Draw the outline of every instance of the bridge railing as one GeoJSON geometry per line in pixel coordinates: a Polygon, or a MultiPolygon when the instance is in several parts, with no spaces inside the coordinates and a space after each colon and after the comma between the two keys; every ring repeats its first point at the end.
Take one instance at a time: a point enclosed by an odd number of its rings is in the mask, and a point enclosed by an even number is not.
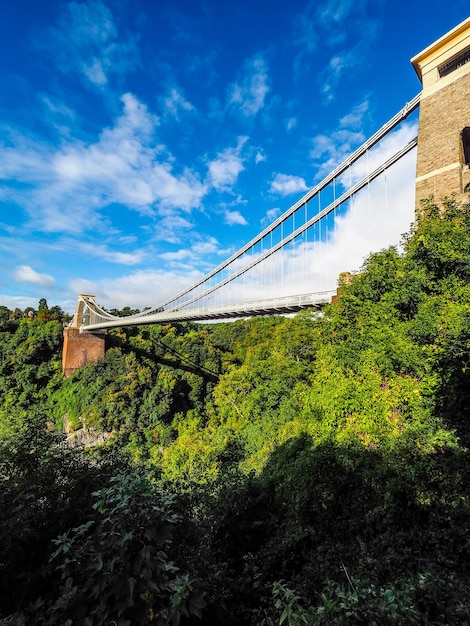
{"type": "Polygon", "coordinates": [[[336,290],[329,290],[323,292],[290,296],[229,304],[203,307],[178,311],[162,311],[148,315],[142,315],[119,317],[86,324],[81,327],[82,332],[91,332],[115,327],[119,327],[189,321],[203,321],[271,314],[284,314],[293,313],[306,308],[320,308],[325,304],[331,302],[332,297],[336,294],[336,290]]]}

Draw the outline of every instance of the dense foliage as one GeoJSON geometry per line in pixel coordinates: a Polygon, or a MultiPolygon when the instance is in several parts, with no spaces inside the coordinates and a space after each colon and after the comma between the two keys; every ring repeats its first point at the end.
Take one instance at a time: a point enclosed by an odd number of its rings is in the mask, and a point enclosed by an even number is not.
{"type": "Polygon", "coordinates": [[[63,312],[41,300],[38,310],[12,311],[0,306],[0,587],[0,621],[15,624],[347,624],[465,624],[470,614],[469,474],[470,352],[470,205],[460,206],[449,199],[442,208],[427,202],[411,233],[404,238],[402,253],[393,248],[372,255],[351,282],[340,285],[340,298],[321,312],[305,311],[292,318],[268,317],[211,325],[152,326],[109,332],[106,356],[64,380],[60,364],[63,312]],[[108,444],[88,449],[72,448],[64,430],[80,432],[92,429],[110,433],[108,444]]]}

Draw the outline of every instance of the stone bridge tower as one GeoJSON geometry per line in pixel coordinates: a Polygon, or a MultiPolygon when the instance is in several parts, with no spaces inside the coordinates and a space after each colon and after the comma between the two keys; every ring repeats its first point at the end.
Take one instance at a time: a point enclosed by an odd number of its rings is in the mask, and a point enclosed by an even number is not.
{"type": "Polygon", "coordinates": [[[419,212],[422,199],[428,198],[432,195],[436,201],[453,193],[457,193],[457,200],[470,201],[470,19],[468,18],[410,60],[413,65],[423,86],[420,104],[416,182],[416,208],[419,212]]]}

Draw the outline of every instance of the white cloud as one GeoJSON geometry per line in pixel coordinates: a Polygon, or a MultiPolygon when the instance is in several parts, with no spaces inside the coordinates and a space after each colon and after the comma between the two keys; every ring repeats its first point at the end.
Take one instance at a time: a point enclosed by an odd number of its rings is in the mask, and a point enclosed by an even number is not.
{"type": "Polygon", "coordinates": [[[266,97],[269,91],[269,80],[266,61],[260,56],[256,56],[246,62],[243,69],[242,76],[237,82],[230,87],[228,97],[228,106],[234,108],[238,111],[245,117],[250,118],[255,116],[264,105],[266,97]]]}
{"type": "Polygon", "coordinates": [[[29,283],[37,285],[43,287],[52,287],[55,283],[55,279],[51,275],[44,273],[37,273],[34,269],[27,265],[21,265],[16,268],[14,273],[14,277],[16,281],[23,283],[29,283]]]}
{"type": "Polygon", "coordinates": [[[369,105],[368,101],[363,101],[354,107],[351,112],[341,118],[336,129],[331,130],[326,134],[318,134],[312,138],[312,148],[310,152],[310,156],[313,162],[318,164],[317,178],[322,178],[331,171],[347,157],[361,144],[365,141],[366,137],[362,129],[364,126],[368,115],[369,105]]]}
{"type": "Polygon", "coordinates": [[[261,223],[264,224],[269,224],[275,220],[281,213],[281,209],[278,207],[271,209],[267,211],[264,217],[262,218],[261,223]]]}
{"type": "Polygon", "coordinates": [[[175,88],[170,90],[169,94],[163,101],[165,113],[171,116],[177,120],[180,118],[179,113],[182,112],[190,112],[195,110],[195,107],[188,101],[184,98],[180,91],[175,88]]]}
{"type": "Polygon", "coordinates": [[[39,42],[37,46],[47,49],[58,66],[64,73],[75,72],[97,87],[102,87],[106,85],[112,75],[121,75],[132,69],[138,62],[137,48],[134,41],[121,30],[120,32],[111,11],[99,0],[91,2],[70,2],[65,5],[56,25],[49,29],[46,42],[39,42]]]}
{"type": "Polygon", "coordinates": [[[61,138],[69,136],[70,132],[69,124],[76,122],[76,115],[72,108],[59,98],[50,94],[44,93],[37,94],[37,98],[41,107],[41,118],[50,126],[56,129],[61,138]]]}
{"type": "Polygon", "coordinates": [[[272,181],[269,189],[270,193],[286,196],[295,193],[307,191],[308,189],[305,181],[302,177],[277,173],[272,181]]]}
{"type": "Polygon", "coordinates": [[[192,251],[195,255],[199,256],[211,254],[218,254],[220,251],[219,243],[216,238],[212,237],[208,237],[207,239],[198,241],[195,242],[192,247],[192,251]]]}
{"type": "Polygon", "coordinates": [[[110,180],[117,184],[120,192],[128,194],[132,204],[140,203],[145,204],[152,200],[151,188],[138,185],[142,180],[133,177],[137,168],[150,167],[156,154],[150,147],[159,119],[150,113],[145,105],[130,93],[122,95],[123,111],[113,128],[105,128],[101,133],[98,142],[86,145],[81,142],[71,142],[55,155],[53,166],[60,180],[74,183],[99,182],[103,187],[110,180]],[[125,186],[118,184],[122,176],[127,177],[125,186]],[[131,182],[131,190],[127,190],[127,182],[131,182]]]}
{"type": "Polygon", "coordinates": [[[366,0],[328,0],[321,2],[311,0],[300,15],[295,20],[293,33],[291,37],[292,45],[299,49],[294,62],[294,71],[297,79],[310,74],[315,62],[315,73],[319,78],[320,87],[324,97],[328,100],[332,99],[343,71],[348,69],[352,72],[361,64],[378,32],[376,23],[370,16],[366,0]],[[330,55],[326,66],[322,67],[324,55],[330,55]],[[321,53],[316,51],[321,45],[321,53]],[[335,51],[331,56],[330,50],[335,51]]]}
{"type": "Polygon", "coordinates": [[[261,150],[258,150],[255,155],[255,163],[257,164],[266,160],[267,157],[266,156],[261,150]]]}
{"type": "Polygon", "coordinates": [[[175,173],[172,157],[154,140],[159,121],[133,94],[122,95],[123,111],[112,126],[103,129],[96,141],[86,143],[79,140],[65,140],[61,148],[56,151],[48,144],[11,132],[8,143],[0,144],[0,179],[15,182],[8,187],[8,199],[25,208],[29,213],[34,227],[49,232],[68,232],[77,234],[86,230],[99,230],[102,226],[98,210],[111,204],[121,204],[149,215],[159,212],[163,215],[173,214],[198,208],[207,188],[190,169],[175,173]]]}
{"type": "Polygon", "coordinates": [[[323,134],[318,135],[312,138],[312,148],[310,152],[310,156],[314,162],[319,163],[319,168],[316,177],[321,178],[331,171],[351,154],[358,146],[364,142],[366,138],[363,132],[344,129],[338,129],[327,135],[323,134]]]}
{"type": "Polygon", "coordinates": [[[236,148],[228,148],[218,154],[217,157],[208,163],[208,180],[210,185],[215,189],[219,191],[230,191],[237,180],[238,176],[244,169],[244,160],[241,154],[242,149],[248,138],[246,137],[239,137],[236,148]]]}
{"type": "Polygon", "coordinates": [[[153,307],[166,300],[195,283],[202,275],[200,271],[186,269],[182,272],[162,270],[154,270],[150,269],[138,271],[112,279],[108,278],[103,280],[91,281],[79,278],[70,281],[70,287],[76,293],[91,293],[95,295],[97,303],[107,308],[122,308],[126,306],[142,309],[146,307],[153,307]]]}
{"type": "Polygon", "coordinates": [[[236,181],[240,172],[244,171],[243,159],[232,151],[229,149],[219,155],[219,156],[208,164],[209,174],[209,179],[212,187],[220,191],[223,190],[228,190],[236,181]]]}
{"type": "Polygon", "coordinates": [[[362,47],[357,47],[332,56],[327,66],[319,75],[319,82],[323,96],[328,100],[332,100],[334,96],[334,91],[338,85],[343,72],[360,64],[362,57],[362,47]]]}
{"type": "Polygon", "coordinates": [[[45,143],[41,143],[25,136],[15,130],[2,127],[2,133],[3,139],[0,143],[0,178],[8,182],[17,180],[31,184],[41,184],[50,177],[51,162],[53,158],[54,154],[52,147],[45,143]]]}
{"type": "Polygon", "coordinates": [[[165,252],[157,255],[172,267],[185,268],[191,269],[195,266],[207,265],[208,260],[211,267],[212,258],[214,255],[221,256],[227,251],[221,250],[218,240],[212,236],[207,238],[194,241],[190,248],[184,248],[171,252],[165,252]]]}
{"type": "Polygon", "coordinates": [[[179,262],[191,258],[192,254],[191,250],[187,249],[181,249],[177,251],[161,253],[159,257],[164,260],[170,262],[178,261],[179,262]]]}
{"type": "Polygon", "coordinates": [[[291,38],[293,45],[300,49],[295,61],[295,68],[296,72],[306,68],[308,57],[313,53],[316,48],[319,37],[318,21],[315,15],[315,2],[309,2],[306,6],[304,12],[297,15],[294,22],[294,27],[293,34],[291,38]]]}
{"type": "Polygon", "coordinates": [[[184,169],[181,175],[177,176],[173,172],[170,164],[153,164],[150,168],[148,173],[152,194],[152,202],[160,205],[163,209],[167,208],[172,209],[180,209],[188,212],[195,208],[199,207],[202,198],[207,191],[207,186],[200,181],[197,175],[188,168],[184,169]]]}
{"type": "Polygon", "coordinates": [[[359,130],[363,127],[365,119],[369,112],[370,104],[368,100],[364,100],[364,101],[353,107],[351,111],[342,117],[339,122],[339,126],[342,128],[347,128],[359,130]]]}
{"type": "Polygon", "coordinates": [[[382,140],[353,165],[343,177],[345,187],[355,183],[362,179],[368,174],[372,172],[400,150],[416,137],[418,133],[418,121],[409,120],[401,123],[399,127],[385,136],[382,140]]]}
{"type": "Polygon", "coordinates": [[[297,119],[294,117],[290,117],[286,122],[286,130],[289,132],[294,129],[297,125],[297,119]]]}
{"type": "Polygon", "coordinates": [[[168,243],[179,244],[182,240],[188,236],[188,231],[192,230],[194,226],[193,223],[177,214],[170,213],[170,214],[163,217],[158,223],[153,232],[153,239],[157,241],[164,241],[168,243]]]}
{"type": "MultiPolygon", "coordinates": [[[[408,231],[414,219],[416,150],[409,153],[366,188],[354,196],[351,202],[344,205],[330,217],[327,235],[324,225],[315,231],[309,231],[306,237],[289,244],[222,289],[212,299],[218,302],[258,301],[264,298],[272,298],[336,290],[340,273],[345,271],[358,272],[369,254],[400,243],[402,234],[408,231]]],[[[256,258],[256,254],[247,254],[246,261],[250,262],[256,258]]],[[[232,270],[240,269],[241,263],[233,262],[232,270]]]]}
{"type": "Polygon", "coordinates": [[[241,213],[238,211],[226,211],[224,215],[225,222],[230,226],[235,225],[247,225],[248,223],[241,213]]]}
{"type": "Polygon", "coordinates": [[[37,308],[38,304],[37,298],[30,297],[26,296],[13,296],[6,294],[0,294],[0,305],[5,306],[11,310],[13,310],[16,308],[23,310],[28,307],[37,308]]]}
{"type": "Polygon", "coordinates": [[[318,17],[325,28],[330,28],[342,23],[349,15],[353,6],[358,3],[353,3],[353,0],[329,0],[318,7],[317,14],[318,17]]]}
{"type": "Polygon", "coordinates": [[[81,242],[78,245],[81,251],[96,258],[99,258],[112,263],[128,265],[135,265],[142,262],[144,255],[143,251],[138,251],[131,253],[111,250],[102,244],[93,244],[81,242]]]}
{"type": "Polygon", "coordinates": [[[95,57],[88,66],[84,64],[83,67],[83,72],[91,82],[97,85],[105,85],[107,82],[107,78],[103,68],[102,62],[95,57]]]}

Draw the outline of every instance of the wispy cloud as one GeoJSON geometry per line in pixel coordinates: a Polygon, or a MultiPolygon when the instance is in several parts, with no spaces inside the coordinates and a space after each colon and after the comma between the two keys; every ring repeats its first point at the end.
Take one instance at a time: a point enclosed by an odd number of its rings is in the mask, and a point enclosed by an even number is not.
{"type": "Polygon", "coordinates": [[[269,224],[273,222],[281,213],[281,208],[277,207],[268,210],[261,220],[261,224],[269,224]]]}
{"type": "Polygon", "coordinates": [[[301,177],[287,174],[277,173],[271,182],[269,192],[276,195],[286,196],[295,193],[303,192],[308,190],[305,180],[301,177]]]}
{"type": "Polygon", "coordinates": [[[351,112],[340,119],[337,127],[333,129],[327,134],[320,133],[312,138],[312,147],[310,153],[311,160],[319,167],[315,178],[321,178],[336,167],[340,163],[362,143],[366,140],[363,130],[368,116],[369,106],[368,101],[363,101],[354,107],[351,112]]]}
{"type": "Polygon", "coordinates": [[[289,132],[294,129],[297,125],[297,119],[294,117],[290,117],[286,122],[286,130],[289,132]]]}
{"type": "Polygon", "coordinates": [[[185,269],[192,268],[196,265],[201,266],[207,266],[211,268],[214,256],[219,257],[226,254],[226,250],[221,249],[219,242],[216,238],[210,236],[197,239],[197,235],[195,235],[196,239],[190,247],[181,248],[178,250],[160,253],[158,257],[166,262],[170,268],[174,268],[185,269]]]}
{"type": "Polygon", "coordinates": [[[240,76],[237,82],[230,86],[228,96],[228,103],[229,107],[239,112],[246,118],[251,118],[255,116],[265,104],[265,99],[270,89],[268,71],[266,62],[262,56],[257,56],[246,61],[240,76]]]}
{"type": "Polygon", "coordinates": [[[367,0],[326,0],[320,3],[311,0],[300,15],[295,19],[292,40],[293,44],[298,50],[294,63],[294,72],[297,79],[310,73],[315,62],[315,73],[318,77],[321,92],[327,101],[331,99],[342,75],[345,70],[352,70],[360,65],[370,45],[377,33],[377,26],[367,10],[367,0]]]}
{"type": "Polygon", "coordinates": [[[52,287],[55,283],[54,277],[48,274],[44,273],[39,273],[31,267],[27,265],[20,265],[15,269],[14,276],[15,280],[21,283],[27,283],[34,284],[39,286],[48,288],[52,287]]]}
{"type": "Polygon", "coordinates": [[[127,306],[139,308],[150,307],[166,300],[193,284],[202,276],[201,272],[185,267],[183,271],[151,270],[141,270],[110,279],[110,278],[93,281],[80,278],[75,279],[70,282],[71,289],[76,293],[91,293],[95,294],[97,302],[105,307],[120,308],[127,306]]]}
{"type": "Polygon", "coordinates": [[[44,231],[77,233],[103,227],[99,214],[100,209],[111,204],[121,204],[142,213],[167,215],[198,208],[208,187],[187,167],[177,174],[171,155],[155,141],[159,119],[131,93],[121,97],[123,111],[113,125],[103,129],[95,143],[78,139],[65,140],[59,149],[45,142],[11,131],[7,142],[0,144],[0,176],[6,183],[2,196],[27,210],[35,227],[44,231]]]}
{"type": "Polygon", "coordinates": [[[336,290],[340,273],[345,271],[358,272],[371,252],[399,244],[402,233],[407,232],[414,219],[415,171],[416,151],[412,151],[388,170],[386,176],[381,175],[367,188],[359,192],[332,215],[334,223],[323,237],[313,232],[307,233],[304,241],[288,246],[274,254],[246,275],[246,280],[231,285],[232,298],[246,301],[288,295],[336,290]]]}
{"type": "Polygon", "coordinates": [[[320,86],[320,91],[327,101],[332,100],[336,89],[344,72],[359,65],[363,55],[362,47],[358,46],[351,49],[332,56],[327,66],[319,75],[318,81],[320,86]]]}
{"type": "Polygon", "coordinates": [[[192,255],[191,249],[180,249],[180,250],[169,252],[161,253],[158,257],[170,263],[175,262],[180,262],[185,261],[190,259],[192,255]]]}
{"type": "Polygon", "coordinates": [[[210,186],[219,191],[230,191],[232,187],[237,180],[238,176],[244,169],[244,160],[241,154],[243,148],[248,138],[246,137],[239,137],[236,148],[227,148],[218,154],[216,158],[208,162],[208,182],[210,186]]]}
{"type": "Polygon", "coordinates": [[[262,150],[258,149],[256,152],[255,157],[255,164],[261,163],[261,162],[265,161],[267,157],[266,156],[264,152],[262,150]]]}
{"type": "Polygon", "coordinates": [[[28,307],[36,308],[38,305],[38,298],[29,296],[13,296],[9,294],[0,293],[0,301],[3,306],[7,306],[9,309],[13,310],[16,308],[23,310],[28,307]]]}
{"type": "MultiPolygon", "coordinates": [[[[402,123],[399,127],[386,136],[351,168],[351,172],[347,173],[347,184],[356,182],[362,179],[367,175],[385,162],[416,137],[418,133],[418,121],[412,119],[402,123]]],[[[403,171],[403,167],[399,168],[396,164],[390,172],[403,171]]],[[[413,166],[409,178],[412,180],[414,170],[413,166]]],[[[414,202],[410,203],[414,206],[414,202]]]]}
{"type": "Polygon", "coordinates": [[[344,128],[349,128],[357,130],[361,129],[363,127],[365,119],[367,119],[369,112],[370,105],[368,100],[364,100],[364,101],[353,107],[353,109],[342,117],[339,122],[340,126],[344,128]]]}
{"type": "Polygon", "coordinates": [[[202,256],[210,254],[220,254],[220,245],[217,239],[209,236],[209,237],[194,242],[192,247],[192,251],[195,255],[202,256]]]}
{"type": "Polygon", "coordinates": [[[182,240],[188,236],[188,232],[194,228],[194,224],[183,216],[171,212],[170,214],[165,216],[159,221],[157,226],[153,232],[153,238],[157,241],[164,241],[173,244],[180,244],[182,240]]]}
{"type": "Polygon", "coordinates": [[[119,30],[112,13],[102,2],[96,0],[92,2],[71,2],[65,5],[55,25],[49,29],[47,40],[38,41],[37,46],[50,52],[51,56],[62,72],[66,73],[73,71],[82,77],[85,81],[95,86],[102,87],[106,85],[112,75],[122,75],[132,69],[138,61],[138,53],[135,40],[119,30]]]}
{"type": "Polygon", "coordinates": [[[36,95],[40,106],[40,114],[41,118],[50,128],[54,128],[62,139],[71,135],[71,127],[77,123],[75,111],[69,106],[58,96],[46,93],[40,93],[36,95]]]}
{"type": "Polygon", "coordinates": [[[294,46],[299,49],[295,59],[294,68],[297,74],[299,73],[315,50],[319,39],[319,34],[318,21],[315,14],[316,3],[311,0],[306,6],[303,12],[297,15],[294,21],[293,34],[291,39],[294,46]]]}
{"type": "Polygon", "coordinates": [[[247,225],[248,223],[247,221],[239,211],[226,211],[224,215],[225,222],[230,226],[235,225],[247,225]]]}
{"type": "Polygon", "coordinates": [[[327,1],[319,5],[316,14],[321,23],[324,28],[333,28],[342,24],[349,15],[353,7],[358,9],[363,2],[350,0],[327,0],[327,1]]]}
{"type": "Polygon", "coordinates": [[[78,243],[80,250],[89,255],[95,258],[98,258],[113,263],[127,265],[135,265],[141,263],[144,257],[143,251],[137,251],[132,253],[119,251],[111,250],[106,246],[101,244],[78,243]]]}
{"type": "Polygon", "coordinates": [[[163,100],[164,113],[172,117],[178,121],[180,118],[180,114],[195,111],[195,107],[190,102],[186,100],[181,92],[177,88],[172,88],[167,96],[163,100]]]}

